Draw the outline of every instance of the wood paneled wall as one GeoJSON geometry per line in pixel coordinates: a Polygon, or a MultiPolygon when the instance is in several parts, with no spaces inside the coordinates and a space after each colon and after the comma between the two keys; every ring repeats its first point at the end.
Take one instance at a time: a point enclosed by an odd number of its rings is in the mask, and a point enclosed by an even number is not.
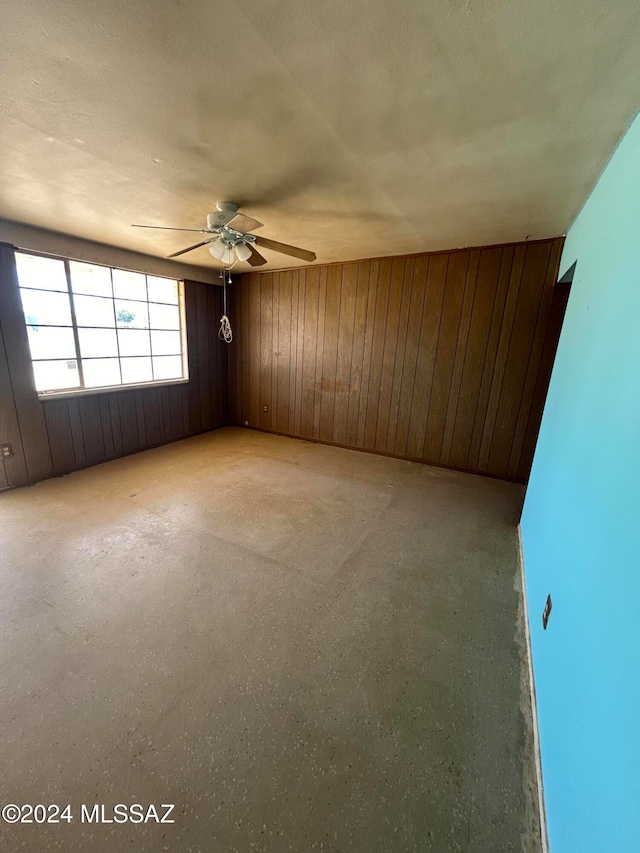
{"type": "Polygon", "coordinates": [[[228,347],[218,339],[217,332],[222,311],[222,292],[220,287],[189,281],[185,282],[186,315],[190,378],[189,383],[39,401],[34,387],[28,343],[21,306],[12,247],[0,244],[0,443],[11,442],[15,456],[0,461],[0,489],[33,482],[228,424],[228,347]]]}
{"type": "Polygon", "coordinates": [[[0,243],[0,442],[12,442],[14,457],[0,461],[0,489],[46,478],[231,423],[522,481],[528,478],[568,292],[555,286],[563,240],[552,240],[239,276],[229,290],[234,342],[229,348],[216,337],[223,299],[220,287],[185,281],[190,383],[39,402],[34,388],[12,248],[0,243]]]}
{"type": "Polygon", "coordinates": [[[553,297],[563,239],[553,240],[243,275],[230,288],[230,316],[235,336],[230,353],[230,415],[232,423],[521,481],[528,478],[561,323],[557,318],[563,307],[553,297]]]}

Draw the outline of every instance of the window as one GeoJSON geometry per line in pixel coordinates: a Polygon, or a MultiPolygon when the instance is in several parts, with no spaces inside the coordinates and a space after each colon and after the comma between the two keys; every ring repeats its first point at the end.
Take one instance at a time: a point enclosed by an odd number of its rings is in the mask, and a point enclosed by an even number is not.
{"type": "Polygon", "coordinates": [[[36,388],[40,395],[183,380],[187,378],[183,291],[179,281],[108,267],[17,252],[16,259],[21,296],[29,342],[36,388]]]}

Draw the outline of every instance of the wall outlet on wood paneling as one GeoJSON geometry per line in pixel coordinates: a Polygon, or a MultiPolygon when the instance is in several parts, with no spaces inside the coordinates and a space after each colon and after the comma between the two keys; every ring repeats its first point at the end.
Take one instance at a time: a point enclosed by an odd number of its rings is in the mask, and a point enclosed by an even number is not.
{"type": "Polygon", "coordinates": [[[268,413],[269,409],[268,405],[264,405],[263,407],[263,411],[264,413],[268,413]]]}
{"type": "Polygon", "coordinates": [[[14,454],[13,449],[11,443],[6,443],[1,445],[0,446],[0,457],[4,459],[5,458],[12,458],[14,454]]]}

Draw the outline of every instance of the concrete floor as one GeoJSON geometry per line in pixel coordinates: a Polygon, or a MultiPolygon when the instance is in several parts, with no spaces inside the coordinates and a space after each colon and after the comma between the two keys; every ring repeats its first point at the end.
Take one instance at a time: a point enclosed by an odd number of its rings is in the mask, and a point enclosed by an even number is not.
{"type": "Polygon", "coordinates": [[[72,823],[0,826],[0,849],[39,851],[328,851],[474,851],[488,853],[538,850],[528,696],[523,659],[516,525],[523,488],[497,481],[231,427],[0,496],[1,567],[0,571],[1,803],[71,805],[72,823]],[[81,805],[128,803],[175,803],[175,824],[81,824],[81,805]]]}

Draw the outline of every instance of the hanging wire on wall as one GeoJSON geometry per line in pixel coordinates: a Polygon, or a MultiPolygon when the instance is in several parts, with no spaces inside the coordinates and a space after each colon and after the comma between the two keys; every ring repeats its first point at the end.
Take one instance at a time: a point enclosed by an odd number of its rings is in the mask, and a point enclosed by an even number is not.
{"type": "Polygon", "coordinates": [[[220,328],[218,332],[219,339],[229,344],[233,341],[233,335],[231,325],[227,313],[227,284],[232,284],[231,274],[230,270],[224,270],[221,277],[224,279],[223,292],[223,315],[220,320],[220,328]]]}

